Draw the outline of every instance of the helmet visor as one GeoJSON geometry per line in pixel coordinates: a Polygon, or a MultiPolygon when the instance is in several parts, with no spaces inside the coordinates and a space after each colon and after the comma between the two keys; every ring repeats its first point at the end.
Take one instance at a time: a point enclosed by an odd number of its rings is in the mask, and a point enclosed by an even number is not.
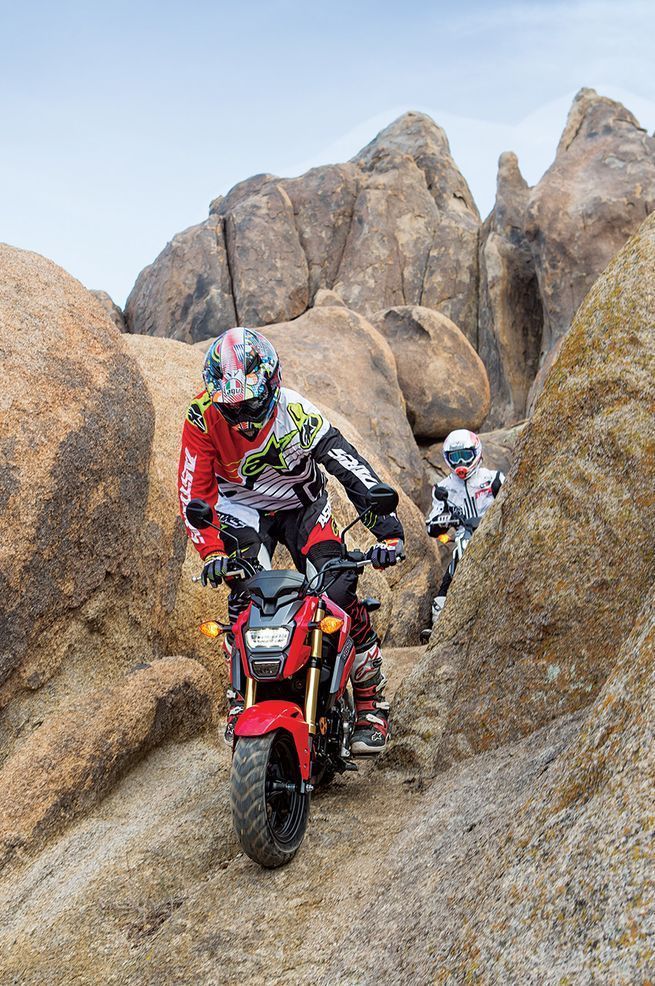
{"type": "Polygon", "coordinates": [[[446,457],[450,465],[454,468],[461,465],[468,466],[472,464],[475,459],[475,449],[465,448],[467,449],[458,449],[446,452],[446,457]]]}

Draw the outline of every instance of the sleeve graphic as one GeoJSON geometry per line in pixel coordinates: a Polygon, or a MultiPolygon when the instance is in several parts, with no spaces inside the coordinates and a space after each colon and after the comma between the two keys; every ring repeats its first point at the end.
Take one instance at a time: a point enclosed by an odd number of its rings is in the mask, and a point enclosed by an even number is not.
{"type": "Polygon", "coordinates": [[[218,489],[214,467],[215,453],[209,437],[187,417],[183,428],[181,449],[178,472],[178,491],[181,515],[189,535],[203,559],[210,552],[225,550],[218,532],[209,527],[201,532],[189,524],[186,518],[185,508],[191,499],[201,498],[214,507],[218,498],[218,489]]]}

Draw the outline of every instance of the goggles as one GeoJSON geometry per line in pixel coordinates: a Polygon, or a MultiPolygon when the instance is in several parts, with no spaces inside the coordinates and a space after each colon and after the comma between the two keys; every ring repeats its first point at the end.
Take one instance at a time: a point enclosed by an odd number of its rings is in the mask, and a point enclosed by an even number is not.
{"type": "Polygon", "coordinates": [[[475,450],[468,448],[464,449],[453,450],[446,453],[446,457],[449,463],[454,467],[461,465],[467,466],[472,464],[475,458],[475,450]]]}

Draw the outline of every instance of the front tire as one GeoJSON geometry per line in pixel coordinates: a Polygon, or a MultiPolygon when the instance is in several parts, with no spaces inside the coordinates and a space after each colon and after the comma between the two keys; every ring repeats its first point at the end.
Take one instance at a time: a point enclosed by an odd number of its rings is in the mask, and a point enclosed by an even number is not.
{"type": "Polygon", "coordinates": [[[256,737],[240,737],[237,742],[232,763],[230,795],[234,827],[242,847],[248,856],[263,867],[274,868],[288,863],[296,853],[304,837],[309,811],[309,793],[300,794],[301,777],[297,754],[292,737],[284,730],[279,730],[256,737]],[[287,790],[283,785],[293,785],[296,790],[287,790]]]}

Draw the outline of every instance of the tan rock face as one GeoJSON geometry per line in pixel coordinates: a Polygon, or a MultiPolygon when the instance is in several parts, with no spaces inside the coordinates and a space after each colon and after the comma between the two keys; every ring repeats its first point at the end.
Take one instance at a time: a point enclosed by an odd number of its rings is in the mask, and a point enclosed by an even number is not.
{"type": "Polygon", "coordinates": [[[442,765],[532,731],[556,716],[587,705],[598,692],[616,662],[618,650],[640,607],[644,590],[655,578],[655,500],[652,481],[655,449],[652,425],[655,349],[652,327],[655,319],[655,217],[650,217],[598,280],[578,314],[531,419],[519,441],[509,481],[476,536],[458,572],[425,661],[408,684],[401,727],[420,741],[427,736],[424,762],[442,765]],[[444,680],[454,682],[444,734],[435,733],[431,710],[444,705],[444,680]],[[617,537],[617,521],[631,535],[629,552],[624,537],[617,537]]]}
{"type": "MultiPolygon", "coordinates": [[[[397,224],[398,252],[401,262],[408,249],[414,251],[417,263],[427,256],[427,263],[418,274],[409,263],[401,263],[403,275],[409,286],[401,300],[379,302],[371,311],[394,304],[418,304],[441,311],[459,326],[470,341],[475,342],[477,315],[477,244],[479,228],[479,215],[467,184],[453,161],[445,132],[424,114],[411,112],[405,114],[380,133],[356,158],[373,175],[383,174],[397,167],[405,179],[401,200],[415,198],[417,205],[413,229],[408,228],[406,219],[397,224]],[[423,176],[426,188],[436,209],[432,211],[420,191],[420,183],[412,179],[398,159],[408,155],[423,176]],[[409,240],[421,235],[416,219],[422,219],[428,238],[423,234],[423,249],[409,240]]],[[[393,257],[388,268],[393,269],[393,257]]],[[[389,209],[397,207],[391,202],[389,209]]]]}
{"type": "Polygon", "coordinates": [[[220,641],[208,639],[197,628],[204,620],[213,619],[223,622],[227,618],[226,593],[209,590],[191,580],[202,568],[198,554],[188,538],[178,511],[177,474],[182,428],[189,403],[202,388],[203,351],[174,340],[127,335],[125,342],[144,378],[155,412],[155,426],[148,470],[149,481],[145,523],[134,548],[148,588],[150,620],[157,636],[156,654],[182,653],[198,660],[208,669],[216,683],[225,684],[225,670],[220,641]]]}
{"type": "Polygon", "coordinates": [[[113,300],[107,292],[100,290],[92,290],[90,293],[95,297],[102,307],[108,314],[120,332],[126,332],[127,328],[122,310],[113,300]]]}
{"type": "Polygon", "coordinates": [[[419,439],[444,437],[455,428],[469,428],[476,430],[483,423],[489,409],[489,383],[484,365],[471,345],[454,323],[441,313],[420,306],[401,306],[376,313],[371,319],[372,323],[386,338],[394,353],[398,369],[398,379],[407,404],[407,413],[414,435],[419,439]]]}
{"type": "Polygon", "coordinates": [[[520,172],[516,155],[507,153],[500,156],[495,207],[482,228],[480,246],[480,278],[478,351],[488,371],[491,390],[491,411],[487,419],[487,426],[511,424],[525,416],[529,388],[537,372],[540,357],[543,315],[533,257],[525,231],[529,189],[520,172]]]}
{"type": "Polygon", "coordinates": [[[125,317],[130,332],[174,338],[187,342],[195,342],[237,324],[237,319],[225,243],[224,219],[220,216],[210,215],[209,219],[176,235],[152,264],[141,272],[126,302],[125,317]]]}
{"type": "Polygon", "coordinates": [[[111,688],[88,692],[84,698],[34,731],[19,751],[5,763],[0,773],[0,868],[17,854],[21,855],[67,824],[76,816],[101,799],[136,762],[155,746],[172,737],[183,738],[192,735],[210,722],[213,691],[209,676],[196,662],[183,658],[168,658],[134,672],[111,688]]]}
{"type": "Polygon", "coordinates": [[[308,270],[306,258],[301,246],[294,220],[293,207],[287,193],[281,185],[271,185],[236,205],[225,217],[226,242],[230,267],[237,324],[250,325],[266,324],[296,317],[306,309],[308,302],[308,270]]]}
{"type": "Polygon", "coordinates": [[[642,129],[633,115],[620,104],[599,96],[592,89],[582,89],[575,99],[552,166],[531,192],[528,200],[526,232],[532,246],[544,312],[542,351],[544,356],[568,328],[578,307],[595,280],[621,246],[655,207],[655,140],[642,129]]]}
{"type": "MultiPolygon", "coordinates": [[[[485,860],[485,868],[468,887],[463,904],[475,938],[483,948],[482,960],[489,970],[507,968],[507,955],[511,956],[512,975],[519,981],[549,969],[564,977],[571,968],[600,981],[647,981],[653,965],[649,946],[654,920],[649,904],[653,873],[652,842],[654,743],[652,711],[655,707],[655,592],[650,592],[634,629],[618,655],[618,664],[593,706],[575,742],[555,763],[547,775],[535,781],[494,857],[485,860]],[[495,933],[486,941],[488,928],[510,927],[509,935],[495,933]],[[542,942],[548,941],[548,968],[539,951],[542,942]]],[[[451,956],[463,945],[463,961],[472,966],[473,957],[461,940],[452,942],[451,956]]]]}
{"type": "Polygon", "coordinates": [[[347,305],[367,315],[389,305],[422,304],[439,309],[457,322],[469,339],[475,340],[477,303],[477,240],[479,217],[467,186],[452,159],[445,135],[425,114],[407,113],[389,127],[349,163],[316,168],[297,179],[278,179],[270,175],[253,176],[211,203],[209,220],[176,236],[151,266],[141,273],[127,303],[126,315],[131,332],[164,335],[193,342],[209,337],[232,324],[264,325],[294,318],[310,307],[318,291],[335,289],[347,305]]]}
{"type": "Polygon", "coordinates": [[[0,419],[2,506],[0,510],[0,582],[4,601],[0,618],[0,708],[18,690],[39,688],[88,634],[96,632],[96,648],[111,619],[109,610],[130,591],[131,546],[143,526],[147,493],[147,467],[153,428],[153,410],[137,367],[123,347],[120,334],[96,300],[81,285],[54,264],[38,255],[0,246],[0,339],[3,373],[0,419]]]}

